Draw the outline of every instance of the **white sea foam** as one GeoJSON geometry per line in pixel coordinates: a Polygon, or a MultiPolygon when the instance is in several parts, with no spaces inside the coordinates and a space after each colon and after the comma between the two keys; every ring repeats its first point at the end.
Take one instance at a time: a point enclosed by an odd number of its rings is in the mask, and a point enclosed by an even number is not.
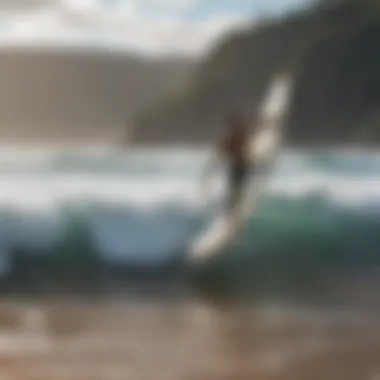
{"type": "MultiPolygon", "coordinates": [[[[64,239],[71,233],[68,225],[79,218],[85,218],[99,249],[109,256],[117,258],[128,254],[132,257],[144,255],[144,259],[155,258],[177,246],[191,233],[191,223],[199,196],[199,176],[206,157],[204,150],[195,151],[181,149],[165,151],[134,150],[128,153],[113,152],[109,150],[94,149],[69,151],[61,148],[20,150],[10,147],[0,152],[0,251],[6,251],[8,243],[31,247],[35,250],[48,249],[64,239]]],[[[306,154],[290,152],[278,164],[269,187],[269,194],[293,198],[319,196],[341,207],[356,207],[373,213],[380,209],[380,161],[365,155],[339,156],[342,163],[333,168],[337,161],[321,164],[315,162],[306,154]],[[357,169],[371,166],[371,170],[363,171],[357,169]],[[366,167],[365,156],[369,162],[366,167]]],[[[211,198],[223,191],[223,181],[218,177],[212,190],[211,198]]]]}

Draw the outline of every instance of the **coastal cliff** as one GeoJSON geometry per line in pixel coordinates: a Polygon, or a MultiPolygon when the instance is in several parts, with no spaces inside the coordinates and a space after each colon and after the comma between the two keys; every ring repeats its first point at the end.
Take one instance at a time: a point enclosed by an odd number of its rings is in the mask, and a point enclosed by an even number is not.
{"type": "Polygon", "coordinates": [[[51,139],[55,140],[86,141],[96,139],[105,139],[127,128],[131,118],[144,108],[166,95],[170,89],[180,86],[192,70],[193,62],[180,58],[165,58],[155,60],[130,54],[126,52],[115,52],[104,50],[90,50],[59,47],[10,47],[0,47],[0,138],[7,140],[26,141],[51,139]]]}
{"type": "Polygon", "coordinates": [[[217,46],[209,56],[200,63],[188,81],[169,96],[141,112],[134,122],[133,140],[137,143],[204,143],[215,135],[226,112],[230,109],[238,109],[249,113],[258,106],[273,75],[284,70],[292,72],[295,77],[293,104],[286,122],[288,143],[296,146],[320,144],[371,144],[380,142],[380,129],[378,125],[380,118],[380,19],[380,4],[373,0],[348,0],[344,1],[321,2],[301,11],[295,12],[278,19],[264,20],[248,29],[230,35],[217,46]]]}

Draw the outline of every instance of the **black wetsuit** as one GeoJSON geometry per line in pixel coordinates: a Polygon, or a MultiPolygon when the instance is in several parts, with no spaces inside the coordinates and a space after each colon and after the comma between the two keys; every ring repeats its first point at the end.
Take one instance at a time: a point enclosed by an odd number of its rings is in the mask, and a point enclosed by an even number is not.
{"type": "Polygon", "coordinates": [[[233,207],[236,200],[244,186],[245,180],[247,177],[249,167],[245,151],[246,147],[247,135],[238,133],[240,134],[225,136],[221,142],[221,148],[224,154],[226,155],[228,164],[228,172],[227,174],[229,190],[228,192],[230,200],[229,202],[229,207],[233,207]]]}
{"type": "Polygon", "coordinates": [[[235,159],[237,158],[230,160],[228,171],[228,180],[231,192],[232,191],[240,190],[244,185],[248,169],[248,165],[245,159],[235,159]]]}

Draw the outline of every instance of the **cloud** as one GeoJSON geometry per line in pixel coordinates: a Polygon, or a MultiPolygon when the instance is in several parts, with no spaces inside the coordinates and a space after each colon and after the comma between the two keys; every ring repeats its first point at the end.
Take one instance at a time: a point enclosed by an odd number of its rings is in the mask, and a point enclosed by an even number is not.
{"type": "Polygon", "coordinates": [[[24,11],[32,9],[36,7],[47,5],[54,3],[57,3],[61,0],[0,0],[0,9],[4,11],[4,10],[13,11],[20,10],[24,11]]]}
{"type": "Polygon", "coordinates": [[[199,55],[204,53],[225,33],[235,28],[243,26],[243,18],[225,14],[217,15],[205,20],[185,22],[171,20],[167,20],[166,23],[157,23],[149,27],[145,28],[145,32],[150,33],[150,40],[155,42],[151,49],[155,47],[157,53],[173,52],[190,54],[195,55],[199,55]]]}
{"type": "Polygon", "coordinates": [[[50,6],[38,7],[29,11],[18,12],[2,14],[3,24],[6,23],[0,34],[0,43],[4,45],[9,45],[24,44],[28,45],[50,43],[59,43],[78,40],[83,33],[76,29],[68,26],[64,20],[63,14],[58,7],[49,5],[50,6]]]}
{"type": "MultiPolygon", "coordinates": [[[[20,9],[16,11],[3,8],[4,0],[0,0],[0,7],[4,27],[0,33],[0,44],[70,44],[97,45],[101,44],[120,49],[130,49],[156,55],[179,53],[184,54],[197,55],[205,53],[222,34],[234,28],[241,27],[247,23],[248,19],[242,15],[226,13],[215,13],[207,18],[189,20],[185,17],[187,12],[197,6],[197,0],[66,0],[34,1],[34,8],[27,11],[20,9]]],[[[21,5],[23,0],[18,0],[21,5]]]]}
{"type": "Polygon", "coordinates": [[[195,8],[198,4],[198,0],[151,0],[149,5],[149,2],[148,5],[157,7],[161,9],[163,9],[180,12],[188,11],[195,8]]]}

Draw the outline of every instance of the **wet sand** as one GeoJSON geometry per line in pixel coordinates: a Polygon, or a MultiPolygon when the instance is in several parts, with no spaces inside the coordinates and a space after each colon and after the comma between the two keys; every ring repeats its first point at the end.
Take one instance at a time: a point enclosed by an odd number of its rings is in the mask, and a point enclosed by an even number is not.
{"type": "Polygon", "coordinates": [[[380,320],[376,315],[350,311],[332,311],[303,308],[258,307],[249,309],[219,308],[199,303],[165,304],[142,303],[90,305],[69,302],[41,303],[4,302],[0,306],[0,380],[128,380],[253,380],[298,380],[340,379],[349,380],[374,380],[380,378],[380,320]]]}

